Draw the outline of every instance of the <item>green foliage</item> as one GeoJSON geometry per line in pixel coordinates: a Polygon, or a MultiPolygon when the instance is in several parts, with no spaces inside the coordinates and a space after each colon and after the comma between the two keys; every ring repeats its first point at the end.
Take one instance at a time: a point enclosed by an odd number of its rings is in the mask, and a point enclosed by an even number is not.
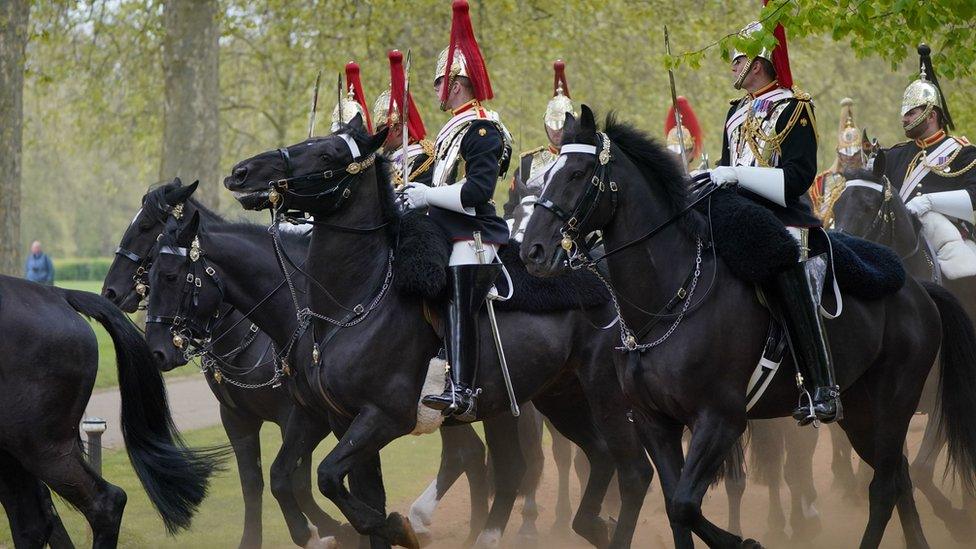
{"type": "Polygon", "coordinates": [[[97,281],[100,283],[106,276],[112,261],[112,257],[96,257],[92,258],[55,258],[53,261],[57,280],[72,281],[97,281]]]}

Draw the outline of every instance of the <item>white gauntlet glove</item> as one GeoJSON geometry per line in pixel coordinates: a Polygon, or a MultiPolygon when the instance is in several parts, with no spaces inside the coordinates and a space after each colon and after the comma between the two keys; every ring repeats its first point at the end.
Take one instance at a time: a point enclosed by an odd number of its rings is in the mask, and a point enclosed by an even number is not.
{"type": "Polygon", "coordinates": [[[739,179],[735,169],[728,166],[718,166],[710,171],[709,175],[712,183],[720,187],[727,187],[736,185],[738,183],[739,179]]]}
{"type": "Polygon", "coordinates": [[[920,217],[933,209],[932,199],[927,195],[923,194],[912,199],[906,203],[906,209],[912,214],[917,217],[920,217]]]}
{"type": "Polygon", "coordinates": [[[427,195],[430,189],[427,185],[411,182],[406,185],[403,191],[404,202],[409,209],[420,209],[428,207],[429,204],[427,195]]]}

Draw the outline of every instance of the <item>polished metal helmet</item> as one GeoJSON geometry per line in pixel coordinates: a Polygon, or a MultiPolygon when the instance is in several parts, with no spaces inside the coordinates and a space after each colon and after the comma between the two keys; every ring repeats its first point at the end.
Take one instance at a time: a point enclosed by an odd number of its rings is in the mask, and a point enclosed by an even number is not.
{"type": "Polygon", "coordinates": [[[548,102],[544,117],[545,126],[554,131],[561,130],[564,126],[566,114],[571,114],[575,115],[574,106],[570,97],[568,86],[565,75],[565,63],[561,60],[554,61],[554,79],[553,96],[548,102]]]}
{"type": "Polygon", "coordinates": [[[386,89],[378,96],[374,103],[373,110],[373,118],[374,124],[378,127],[388,123],[393,126],[399,122],[399,114],[395,105],[391,105],[391,94],[389,89],[386,89]]]}
{"type": "Polygon", "coordinates": [[[940,109],[946,126],[951,129],[953,125],[943,93],[940,89],[935,71],[931,61],[931,50],[929,46],[923,43],[918,46],[917,50],[920,56],[919,67],[919,78],[908,85],[904,92],[900,112],[902,117],[915,108],[922,107],[922,112],[911,122],[904,129],[909,130],[921,124],[935,108],[940,109]]]}
{"type": "Polygon", "coordinates": [[[844,98],[841,102],[840,122],[837,148],[838,154],[848,157],[862,154],[862,132],[855,124],[853,109],[854,103],[853,99],[849,98],[844,98]]]}
{"type": "MultiPolygon", "coordinates": [[[[454,52],[453,60],[450,75],[451,79],[461,76],[467,77],[468,76],[466,59],[458,47],[454,52]]],[[[445,75],[447,64],[447,58],[450,47],[446,47],[439,54],[433,78],[434,82],[445,75]]]]}
{"type": "Polygon", "coordinates": [[[357,114],[360,114],[365,122],[367,117],[365,109],[355,100],[353,91],[350,89],[345,96],[337,104],[333,110],[331,120],[332,120],[331,131],[335,132],[343,125],[351,122],[357,114]]]}

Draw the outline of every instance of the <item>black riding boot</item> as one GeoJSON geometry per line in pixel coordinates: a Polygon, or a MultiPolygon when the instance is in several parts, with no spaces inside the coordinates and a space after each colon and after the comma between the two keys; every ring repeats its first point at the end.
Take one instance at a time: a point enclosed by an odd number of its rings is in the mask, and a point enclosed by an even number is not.
{"type": "Polygon", "coordinates": [[[500,270],[497,264],[483,265],[457,265],[448,268],[448,280],[450,295],[446,318],[446,348],[450,375],[446,383],[445,391],[439,395],[423,396],[422,403],[431,408],[443,411],[444,415],[452,415],[462,421],[475,421],[477,413],[476,399],[481,390],[474,387],[478,366],[480,349],[479,312],[500,270]]]}
{"type": "Polygon", "coordinates": [[[793,412],[793,416],[802,426],[818,420],[826,424],[843,418],[839,387],[836,383],[831,356],[815,292],[811,285],[805,262],[800,262],[775,278],[774,285],[780,305],[782,319],[786,327],[794,357],[807,389],[812,388],[812,395],[801,395],[801,405],[793,412]]]}

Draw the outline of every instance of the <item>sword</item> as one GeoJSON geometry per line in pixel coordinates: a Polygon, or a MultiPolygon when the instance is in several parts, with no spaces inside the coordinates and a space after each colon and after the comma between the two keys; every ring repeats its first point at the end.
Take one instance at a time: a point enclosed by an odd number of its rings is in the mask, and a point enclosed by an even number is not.
{"type": "MultiPolygon", "coordinates": [[[[684,138],[681,113],[677,102],[677,98],[674,75],[673,69],[669,67],[668,72],[669,76],[671,97],[674,110],[680,154],[682,162],[682,166],[686,176],[688,172],[688,161],[684,138]]],[[[667,55],[671,58],[671,51],[668,28],[665,24],[664,29],[664,35],[667,55]]]]}
{"type": "Polygon", "coordinates": [[[400,116],[402,140],[402,149],[400,157],[401,161],[402,178],[401,180],[403,185],[409,184],[409,164],[407,154],[407,150],[409,143],[408,112],[409,107],[408,105],[410,77],[411,50],[408,48],[404,64],[404,90],[400,106],[400,116]]]}
{"type": "MultiPolygon", "coordinates": [[[[512,415],[517,418],[520,414],[520,411],[512,383],[503,348],[492,300],[490,297],[486,301],[490,324],[498,355],[504,382],[509,399],[512,415]]],[[[475,246],[475,252],[479,259],[479,263],[483,265],[487,264],[485,259],[486,251],[482,240],[480,231],[475,231],[473,235],[475,246]]]]}
{"type": "Polygon", "coordinates": [[[310,115],[308,135],[309,140],[313,135],[314,128],[316,119],[318,99],[320,85],[321,73],[319,70],[315,83],[313,94],[313,100],[310,115]]]}

